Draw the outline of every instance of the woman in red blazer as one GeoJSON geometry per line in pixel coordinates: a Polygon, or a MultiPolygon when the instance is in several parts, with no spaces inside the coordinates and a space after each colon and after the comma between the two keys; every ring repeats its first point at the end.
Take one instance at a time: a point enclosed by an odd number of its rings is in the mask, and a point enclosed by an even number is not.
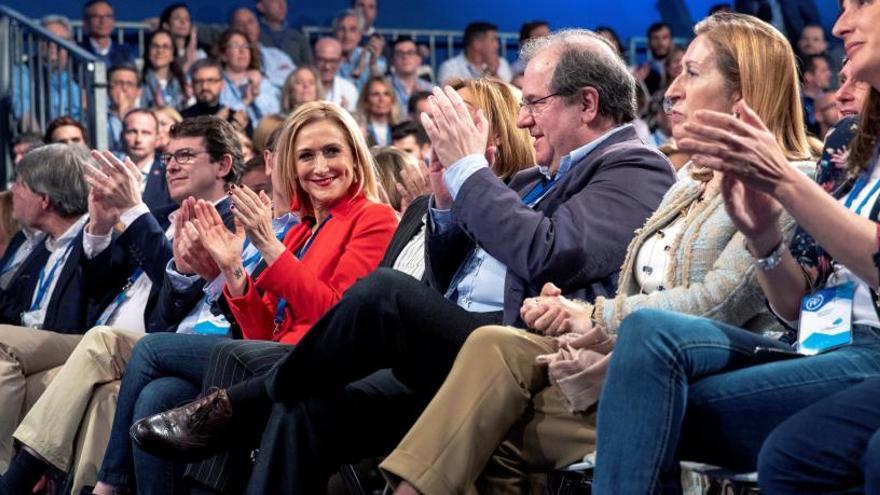
{"type": "MultiPolygon", "coordinates": [[[[270,199],[241,185],[230,190],[236,221],[235,233],[226,229],[212,204],[198,202],[193,226],[198,233],[198,245],[189,245],[191,257],[213,262],[225,278],[224,297],[246,339],[274,340],[294,345],[357,279],[365,276],[379,265],[398,222],[391,207],[379,203],[371,156],[354,119],[337,105],[317,101],[300,106],[283,124],[274,159],[273,188],[289,199],[292,211],[303,220],[278,241],[272,228],[270,199]],[[265,266],[254,278],[243,268],[242,255],[245,241],[253,244],[262,256],[265,266]]],[[[161,487],[160,493],[175,491],[182,481],[173,464],[133,451],[127,432],[134,419],[192,398],[197,392],[214,346],[224,341],[206,336],[168,334],[155,338],[144,337],[133,350],[130,363],[137,363],[137,372],[127,370],[119,394],[125,407],[117,408],[96,493],[110,493],[114,486],[125,486],[134,476],[142,493],[150,493],[152,488],[161,487]],[[184,397],[187,387],[175,387],[176,392],[163,385],[170,379],[190,384],[191,396],[184,397]]]]}
{"type": "Polygon", "coordinates": [[[225,297],[245,338],[296,343],[327,310],[338,301],[346,289],[378,266],[397,225],[397,217],[389,206],[378,202],[377,183],[370,153],[353,118],[338,106],[323,101],[302,105],[284,124],[278,142],[276,160],[278,183],[292,197],[292,208],[303,220],[280,241],[273,235],[271,205],[245,186],[235,187],[230,191],[238,227],[235,233],[229,232],[205,204],[200,205],[197,227],[202,242],[226,278],[225,297]],[[245,237],[259,250],[267,267],[254,279],[244,270],[241,254],[245,237]]]}

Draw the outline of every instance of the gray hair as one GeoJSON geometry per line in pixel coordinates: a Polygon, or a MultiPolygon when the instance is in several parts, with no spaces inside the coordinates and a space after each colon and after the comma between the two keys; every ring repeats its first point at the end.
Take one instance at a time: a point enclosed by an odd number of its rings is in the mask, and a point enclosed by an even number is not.
{"type": "Polygon", "coordinates": [[[526,64],[540,52],[549,49],[559,49],[559,57],[550,82],[550,91],[568,98],[569,104],[577,98],[576,94],[584,87],[593,87],[599,95],[598,111],[601,116],[609,117],[617,123],[630,122],[636,115],[635,79],[607,40],[592,31],[580,29],[565,29],[540,38],[530,40],[521,48],[521,58],[526,64]]]}
{"type": "Polygon", "coordinates": [[[345,9],[337,14],[334,18],[332,24],[332,30],[335,32],[342,20],[349,17],[355,17],[357,21],[357,25],[359,30],[363,32],[366,28],[366,24],[365,20],[359,10],[353,9],[345,9]]]}
{"type": "Polygon", "coordinates": [[[16,172],[21,182],[36,193],[46,195],[50,200],[52,209],[59,215],[65,218],[77,217],[88,212],[88,188],[84,175],[83,167],[93,166],[88,151],[78,145],[56,143],[39,147],[27,153],[16,167],[16,172]]]}
{"type": "Polygon", "coordinates": [[[51,15],[46,15],[40,19],[40,26],[45,27],[50,24],[55,23],[63,25],[70,32],[72,32],[70,22],[67,16],[53,14],[51,15]]]}

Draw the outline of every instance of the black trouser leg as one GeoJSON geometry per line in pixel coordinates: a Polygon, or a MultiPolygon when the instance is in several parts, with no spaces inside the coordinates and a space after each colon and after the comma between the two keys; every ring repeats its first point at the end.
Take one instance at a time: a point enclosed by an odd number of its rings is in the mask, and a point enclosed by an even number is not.
{"type": "Polygon", "coordinates": [[[480,325],[500,322],[501,313],[482,314],[468,312],[414,278],[391,269],[381,268],[351,287],[342,298],[309,332],[300,342],[267,376],[267,392],[274,401],[290,404],[299,399],[322,395],[331,390],[337,390],[380,369],[392,368],[397,378],[414,390],[434,390],[441,384],[468,335],[480,325]]]}

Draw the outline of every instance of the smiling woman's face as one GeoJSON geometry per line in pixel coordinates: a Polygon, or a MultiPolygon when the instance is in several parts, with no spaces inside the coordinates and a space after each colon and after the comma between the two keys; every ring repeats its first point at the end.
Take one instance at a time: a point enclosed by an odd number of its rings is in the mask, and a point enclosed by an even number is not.
{"type": "Polygon", "coordinates": [[[337,125],[329,120],[319,120],[306,125],[299,130],[294,147],[295,169],[297,179],[303,189],[310,198],[312,206],[317,210],[326,210],[330,208],[346,195],[354,181],[354,164],[353,153],[348,143],[345,132],[337,125]]]}
{"type": "Polygon", "coordinates": [[[665,95],[672,103],[671,111],[668,112],[673,137],[680,138],[683,131],[683,124],[693,117],[698,110],[712,110],[720,112],[730,112],[735,101],[723,76],[717,66],[715,52],[710,41],[701,35],[696,38],[689,46],[682,60],[683,70],[670,86],[665,95]]]}

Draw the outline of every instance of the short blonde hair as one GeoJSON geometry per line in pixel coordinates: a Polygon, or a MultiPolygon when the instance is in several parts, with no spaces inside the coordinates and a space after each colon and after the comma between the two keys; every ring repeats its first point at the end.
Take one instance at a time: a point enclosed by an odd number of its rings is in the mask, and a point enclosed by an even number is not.
{"type": "Polygon", "coordinates": [[[795,55],[786,37],[771,25],[752,16],[734,13],[717,13],[697,23],[694,29],[696,35],[705,37],[715,50],[717,66],[725,79],[731,92],[739,92],[744,100],[756,113],[775,137],[788,160],[801,160],[811,158],[811,149],[805,129],[799,81],[795,55]]]}
{"type": "Polygon", "coordinates": [[[374,162],[362,133],[357,124],[349,113],[334,103],[320,101],[306,103],[298,107],[285,121],[278,139],[275,158],[279,181],[291,203],[291,210],[296,212],[301,216],[314,216],[314,208],[309,197],[301,185],[296,174],[296,162],[295,145],[299,132],[305,127],[318,121],[328,121],[336,125],[346,137],[346,143],[350,148],[353,160],[354,183],[358,186],[353,194],[365,196],[368,200],[379,203],[379,199],[376,175],[374,171],[374,162]]]}
{"type": "Polygon", "coordinates": [[[375,83],[381,83],[388,89],[391,95],[392,107],[389,124],[396,124],[400,117],[400,106],[397,100],[393,86],[389,80],[381,76],[376,76],[369,79],[361,91],[357,103],[356,108],[357,112],[363,114],[369,122],[369,112],[367,107],[369,94],[371,86],[375,83]]]}

